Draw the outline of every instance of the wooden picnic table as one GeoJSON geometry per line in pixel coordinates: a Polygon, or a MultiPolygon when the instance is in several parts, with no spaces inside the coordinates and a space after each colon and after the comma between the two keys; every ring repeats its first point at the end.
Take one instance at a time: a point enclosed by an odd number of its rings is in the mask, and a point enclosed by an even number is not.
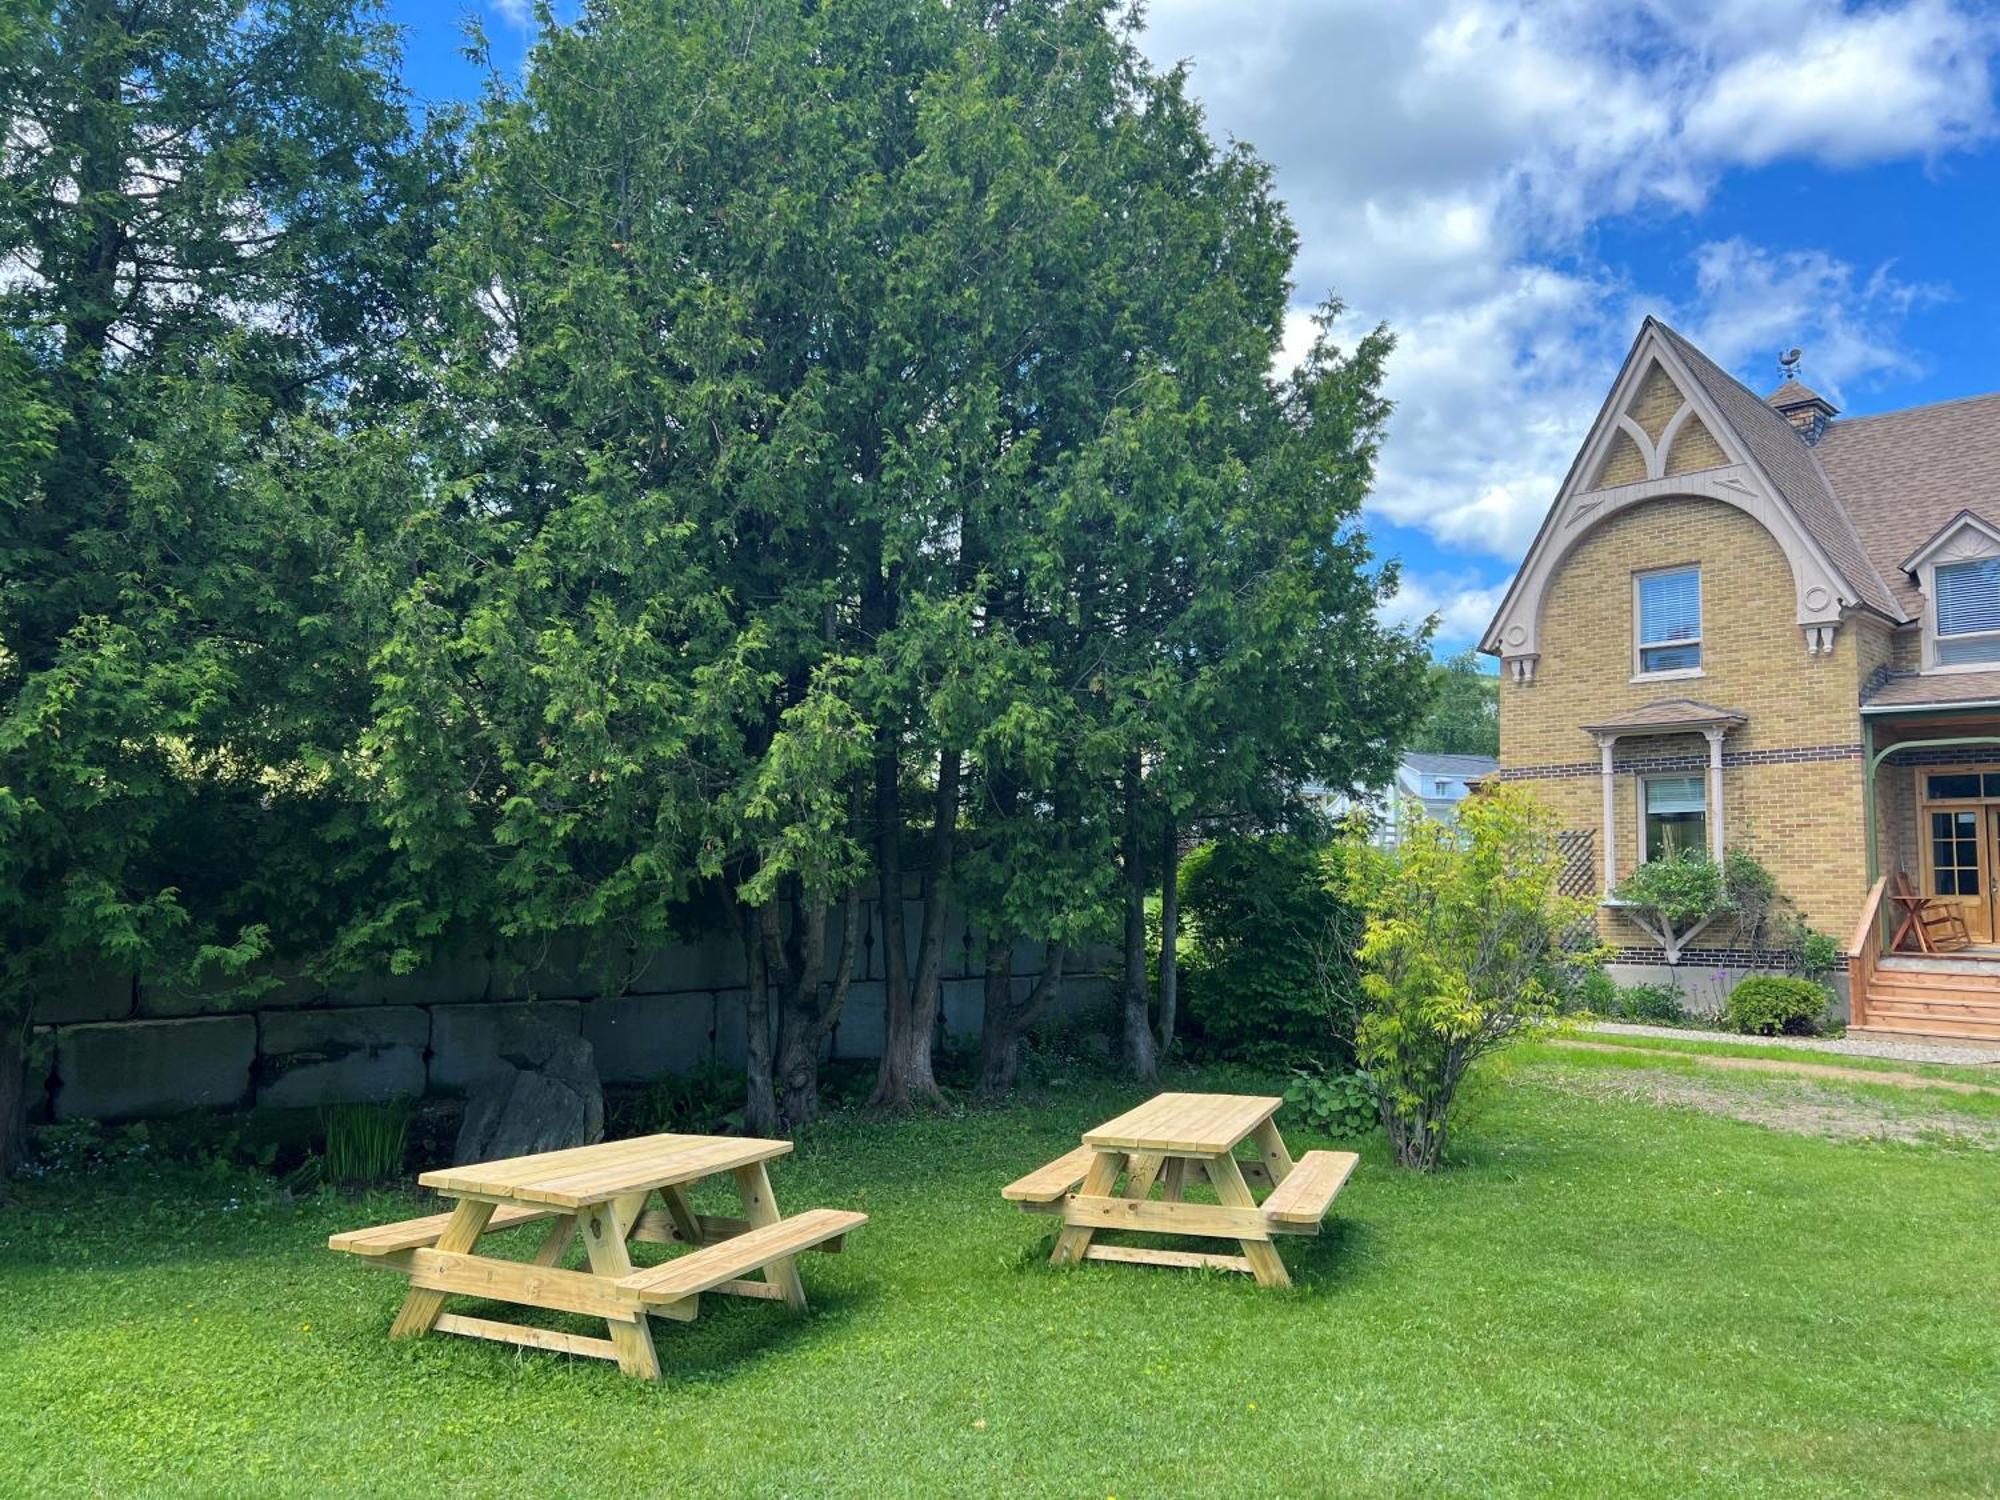
{"type": "Polygon", "coordinates": [[[1317,1234],[1324,1215],[1359,1160],[1353,1152],[1312,1151],[1294,1162],[1272,1118],[1283,1102],[1279,1097],[1185,1093],[1164,1093],[1083,1134],[1081,1146],[1007,1186],[1002,1196],[1030,1212],[1060,1213],[1064,1225],[1050,1260],[1057,1266],[1092,1260],[1184,1267],[1205,1266],[1252,1274],[1261,1286],[1288,1286],[1289,1277],[1271,1239],[1277,1234],[1317,1234]],[[1236,1240],[1242,1254],[1232,1255],[1093,1243],[1098,1230],[1236,1240]],[[1190,1201],[1184,1191],[1197,1173],[1213,1186],[1216,1204],[1190,1201]],[[1256,1159],[1238,1158],[1236,1148],[1254,1139],[1256,1159]],[[1253,1183],[1271,1190],[1260,1206],[1252,1191],[1253,1183]]]}
{"type": "Polygon", "coordinates": [[[418,1337],[432,1330],[615,1361],[625,1373],[655,1379],[661,1374],[649,1319],[693,1320],[703,1292],[779,1300],[801,1310],[807,1304],[794,1257],[805,1249],[839,1250],[847,1233],[867,1221],[861,1213],[816,1208],[788,1218],[778,1211],[765,1163],[794,1149],[787,1140],[660,1134],[423,1173],[419,1183],[458,1203],[447,1213],[332,1235],[328,1246],[408,1275],[411,1287],[391,1328],[391,1338],[418,1337]],[[442,1310],[453,1294],[605,1319],[609,1337],[598,1338],[442,1310]],[[687,1195],[692,1183],[726,1172],[733,1177],[743,1212],[740,1218],[696,1214],[687,1195]],[[483,1235],[532,1223],[549,1227],[529,1261],[474,1253],[483,1235]],[[685,1254],[636,1270],[627,1251],[630,1241],[685,1246],[685,1254]],[[562,1262],[580,1238],[587,1269],[566,1269],[562,1262]]]}

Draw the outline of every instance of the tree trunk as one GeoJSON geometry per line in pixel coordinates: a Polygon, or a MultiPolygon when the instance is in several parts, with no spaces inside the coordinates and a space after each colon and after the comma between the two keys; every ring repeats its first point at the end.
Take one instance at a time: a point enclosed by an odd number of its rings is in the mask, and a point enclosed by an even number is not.
{"type": "Polygon", "coordinates": [[[1161,892],[1161,943],[1159,961],[1159,1004],[1157,1020],[1158,1052],[1162,1058],[1170,1053],[1175,1037],[1177,1017],[1178,963],[1177,946],[1179,919],[1177,880],[1179,860],[1178,831],[1175,819],[1168,815],[1162,851],[1161,892]]]}
{"type": "Polygon", "coordinates": [[[1128,1070],[1139,1082],[1157,1082],[1157,1054],[1149,1016],[1149,989],[1146,961],[1144,906],[1147,887],[1143,854],[1144,825],[1140,768],[1136,756],[1129,761],[1125,773],[1125,822],[1123,845],[1125,888],[1125,916],[1123,970],[1125,1060],[1128,1070]]]}
{"type": "Polygon", "coordinates": [[[1013,1089],[1017,1076],[1021,1041],[1026,1032],[1060,996],[1067,945],[1054,942],[1045,945],[1042,970],[1028,996],[1017,1006],[1011,996],[1011,943],[989,937],[986,957],[979,1093],[988,1099],[1003,1096],[1013,1089]]]}
{"type": "Polygon", "coordinates": [[[962,756],[953,749],[940,754],[924,891],[924,901],[916,977],[910,988],[902,1027],[889,1028],[872,1104],[901,1110],[942,1099],[934,1074],[932,1052],[933,1034],[940,1006],[943,950],[952,891],[952,872],[957,836],[962,756]]]}
{"type": "Polygon", "coordinates": [[[26,1158],[26,1046],[29,1028],[29,1017],[25,1014],[19,1018],[0,1021],[0,1199],[5,1197],[7,1182],[26,1158]]]}
{"type": "Polygon", "coordinates": [[[747,966],[747,988],[745,1006],[746,1065],[745,1125],[751,1135],[767,1137],[777,1134],[779,1123],[772,1064],[772,981],[764,940],[762,907],[744,907],[741,914],[747,966]]]}

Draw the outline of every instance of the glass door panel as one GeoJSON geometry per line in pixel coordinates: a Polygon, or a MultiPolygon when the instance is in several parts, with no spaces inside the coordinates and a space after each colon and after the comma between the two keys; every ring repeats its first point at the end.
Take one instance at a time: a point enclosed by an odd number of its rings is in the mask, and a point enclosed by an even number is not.
{"type": "Polygon", "coordinates": [[[1926,892],[1958,907],[1974,940],[1991,941],[1993,933],[1988,827],[1991,812],[1985,807],[1932,808],[1928,811],[1926,831],[1926,892]]]}

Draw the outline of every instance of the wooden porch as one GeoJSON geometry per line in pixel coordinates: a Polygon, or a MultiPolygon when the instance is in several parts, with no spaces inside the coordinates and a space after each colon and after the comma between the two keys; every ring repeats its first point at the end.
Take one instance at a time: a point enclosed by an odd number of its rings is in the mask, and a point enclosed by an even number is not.
{"type": "Polygon", "coordinates": [[[1889,945],[1902,926],[1888,897],[1889,878],[1877,879],[1867,898],[1847,955],[1850,990],[1850,1035],[2000,1041],[2000,944],[1978,941],[1948,953],[1890,951],[1889,945]]]}

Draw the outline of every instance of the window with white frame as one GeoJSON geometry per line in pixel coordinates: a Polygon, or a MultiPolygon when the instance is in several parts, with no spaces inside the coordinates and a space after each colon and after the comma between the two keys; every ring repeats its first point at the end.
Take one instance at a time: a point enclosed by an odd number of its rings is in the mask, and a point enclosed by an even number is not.
{"type": "Polygon", "coordinates": [[[2000,557],[1938,564],[1934,571],[1936,622],[1936,658],[1938,665],[1949,666],[2000,661],[2000,557]]]}
{"type": "Polygon", "coordinates": [[[1699,774],[1646,777],[1642,782],[1643,806],[1643,845],[1645,861],[1673,857],[1687,850],[1704,850],[1707,846],[1706,778],[1699,774]]]}
{"type": "Polygon", "coordinates": [[[1702,662],[1700,569],[1695,565],[1634,575],[1638,674],[1644,675],[1699,671],[1702,662]]]}

